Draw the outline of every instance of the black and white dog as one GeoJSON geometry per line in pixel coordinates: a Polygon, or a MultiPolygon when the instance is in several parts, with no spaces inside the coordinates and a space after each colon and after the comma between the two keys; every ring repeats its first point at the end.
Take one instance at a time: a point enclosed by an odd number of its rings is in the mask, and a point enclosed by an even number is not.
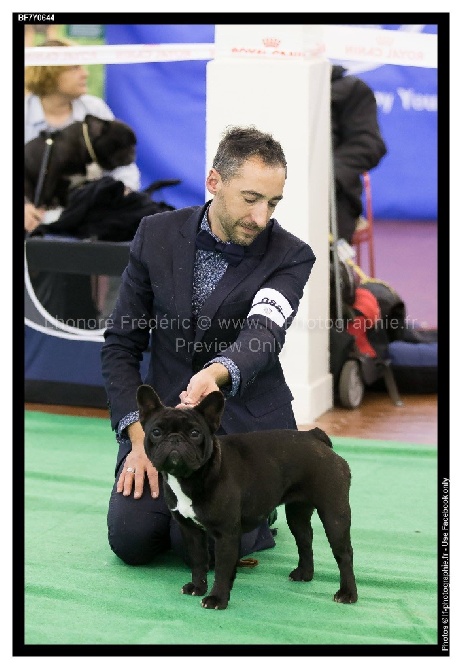
{"type": "Polygon", "coordinates": [[[350,535],[351,513],[349,501],[351,475],[348,463],[333,450],[329,437],[318,428],[307,431],[275,430],[216,436],[224,406],[224,395],[219,391],[212,392],[192,409],[170,408],[163,405],[154,390],[149,385],[141,385],[137,393],[140,420],[145,432],[145,451],[150,461],[163,476],[164,489],[167,505],[178,522],[190,557],[192,572],[191,581],[183,586],[183,593],[198,596],[206,595],[209,556],[207,534],[215,539],[215,580],[211,592],[201,600],[204,608],[223,609],[227,607],[236,572],[241,534],[256,527],[280,504],[284,504],[288,525],[296,541],[299,557],[298,564],[289,576],[292,581],[311,581],[314,573],[311,518],[314,508],[318,512],[340,572],[340,586],[334,596],[336,603],[353,603],[357,601],[357,591],[353,568],[353,553],[350,535]]]}
{"type": "Polygon", "coordinates": [[[134,162],[136,154],[136,135],[130,126],[119,120],[104,120],[88,113],[83,122],[77,121],[62,129],[50,134],[44,131],[37,137],[25,144],[25,196],[37,206],[50,208],[57,207],[66,207],[70,188],[78,175],[82,182],[87,174],[87,167],[94,162],[103,170],[109,171],[134,162]]]}

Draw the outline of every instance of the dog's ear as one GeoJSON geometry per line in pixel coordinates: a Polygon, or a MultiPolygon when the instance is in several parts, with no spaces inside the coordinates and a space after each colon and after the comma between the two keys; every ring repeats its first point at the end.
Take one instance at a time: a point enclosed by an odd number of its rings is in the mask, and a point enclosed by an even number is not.
{"type": "Polygon", "coordinates": [[[199,404],[194,407],[194,409],[202,414],[212,433],[216,432],[219,427],[225,403],[225,399],[221,391],[213,391],[204,398],[199,404]]]}
{"type": "Polygon", "coordinates": [[[137,406],[138,404],[140,422],[143,427],[152,413],[160,409],[164,406],[159,397],[151,386],[145,384],[138,387],[137,392],[137,406]]]}
{"type": "Polygon", "coordinates": [[[100,136],[109,124],[109,120],[102,119],[96,116],[91,114],[87,114],[84,120],[88,127],[90,136],[91,138],[95,138],[100,136]]]}

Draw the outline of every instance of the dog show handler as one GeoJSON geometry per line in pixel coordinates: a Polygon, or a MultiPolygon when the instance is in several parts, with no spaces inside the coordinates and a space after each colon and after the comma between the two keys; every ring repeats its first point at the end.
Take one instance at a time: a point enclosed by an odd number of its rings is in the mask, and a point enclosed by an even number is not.
{"type": "MultiPolygon", "coordinates": [[[[164,500],[159,475],[144,451],[144,433],[138,417],[137,390],[142,382],[154,388],[165,406],[194,406],[213,390],[221,390],[227,399],[218,434],[246,433],[258,430],[297,428],[291,404],[293,397],[285,379],[279,358],[287,329],[292,323],[315,260],[311,247],[284,229],[272,215],[282,197],[287,174],[286,159],[281,145],[269,134],[252,127],[228,127],[221,140],[206,179],[206,188],[213,197],[206,204],[143,217],[131,246],[128,264],[123,274],[118,298],[105,333],[101,356],[111,422],[119,446],[108,512],[108,539],[112,551],[127,564],[139,565],[151,562],[156,555],[170,549],[188,561],[179,530],[164,500]],[[149,351],[149,365],[145,380],[140,375],[144,352],[149,351]]],[[[241,538],[240,557],[276,545],[267,520],[241,538]]]]}

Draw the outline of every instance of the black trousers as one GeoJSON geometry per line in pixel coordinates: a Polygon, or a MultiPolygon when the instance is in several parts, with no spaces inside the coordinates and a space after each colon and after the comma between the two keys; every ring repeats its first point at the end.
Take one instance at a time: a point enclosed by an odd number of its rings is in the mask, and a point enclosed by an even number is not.
{"type": "Polygon", "coordinates": [[[362,210],[353,203],[347,195],[338,189],[336,192],[336,205],[338,237],[345,239],[350,245],[356,227],[358,218],[362,210]]]}
{"type": "MultiPolygon", "coordinates": [[[[189,565],[188,555],[181,534],[180,527],[171,514],[164,499],[162,475],[159,475],[160,493],[157,499],[152,498],[146,476],[142,498],[134,499],[133,493],[129,496],[124,496],[116,491],[117,480],[125,463],[125,458],[116,474],[116,478],[110,497],[107,519],[109,544],[113,552],[126,563],[132,565],[143,565],[152,561],[157,555],[171,549],[189,565]]],[[[275,541],[266,520],[254,530],[242,535],[240,553],[240,557],[275,546],[275,541]]],[[[213,561],[213,545],[212,540],[210,544],[212,561],[213,561]]]]}

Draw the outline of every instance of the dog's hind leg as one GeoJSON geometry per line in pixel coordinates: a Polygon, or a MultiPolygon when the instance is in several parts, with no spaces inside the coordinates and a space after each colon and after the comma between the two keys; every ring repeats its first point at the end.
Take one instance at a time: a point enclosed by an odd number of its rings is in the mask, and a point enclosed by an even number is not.
{"type": "Polygon", "coordinates": [[[353,568],[353,550],[351,542],[350,532],[351,516],[349,503],[343,505],[342,509],[330,509],[329,511],[317,510],[325,530],[326,535],[339,568],[340,572],[340,589],[334,594],[334,601],[342,603],[354,603],[358,600],[356,583],[353,568]]]}
{"type": "Polygon", "coordinates": [[[314,572],[313,553],[312,545],[313,537],[313,531],[311,523],[311,519],[314,509],[309,503],[299,502],[293,502],[285,505],[285,512],[288,525],[295,539],[297,545],[299,557],[298,566],[290,573],[289,578],[294,581],[308,581],[312,580],[314,572]]]}

